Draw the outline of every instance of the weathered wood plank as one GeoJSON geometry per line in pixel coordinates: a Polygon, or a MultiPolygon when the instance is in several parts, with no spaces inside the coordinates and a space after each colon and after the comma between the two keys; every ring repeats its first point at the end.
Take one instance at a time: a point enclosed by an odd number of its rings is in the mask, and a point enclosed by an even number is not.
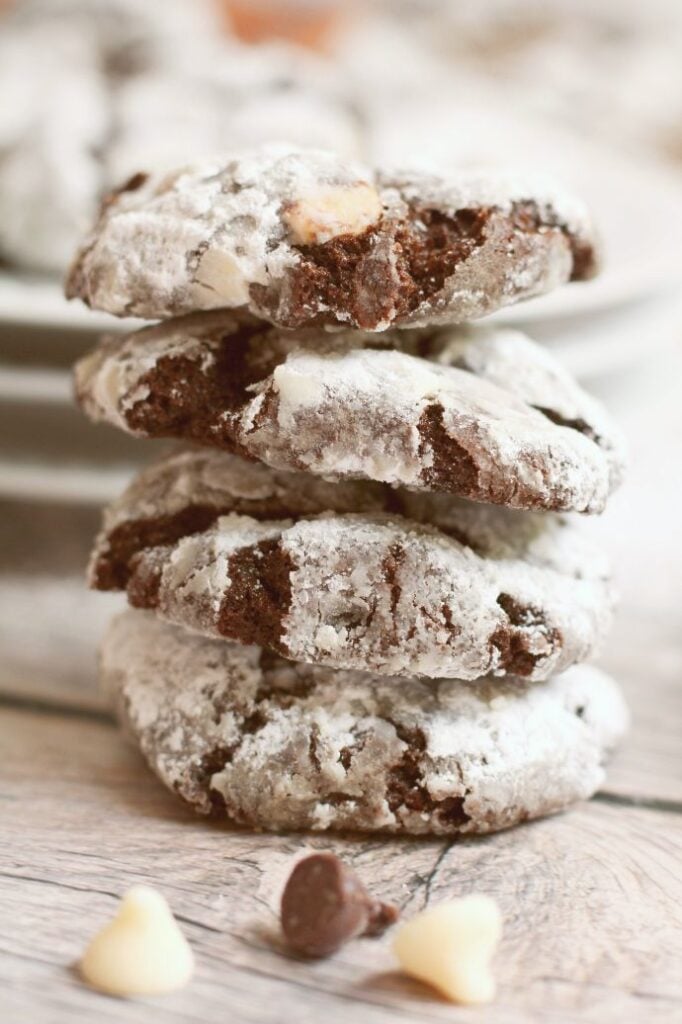
{"type": "Polygon", "coordinates": [[[624,609],[617,618],[614,630],[606,645],[599,663],[622,684],[632,715],[632,728],[624,744],[614,757],[609,767],[605,790],[611,793],[644,801],[676,802],[682,809],[682,746],[679,733],[682,720],[682,619],[676,614],[648,614],[624,609]]]}
{"type": "Polygon", "coordinates": [[[99,511],[86,508],[63,507],[55,504],[37,505],[27,502],[2,500],[0,507],[0,694],[26,699],[36,698],[84,707],[102,706],[102,701],[96,683],[96,647],[99,636],[120,595],[92,594],[86,588],[84,574],[90,546],[99,521],[99,511]]]}
{"type": "Polygon", "coordinates": [[[357,941],[330,960],[312,965],[287,957],[279,946],[275,906],[291,857],[305,847],[332,848],[354,863],[375,892],[412,912],[430,901],[474,889],[489,892],[502,903],[506,934],[498,959],[500,998],[485,1020],[513,1024],[540,1019],[559,1022],[674,1021],[682,1014],[682,991],[676,961],[681,954],[682,890],[678,869],[682,846],[682,816],[593,802],[565,815],[484,840],[459,843],[254,835],[197,820],[160,787],[112,726],[95,720],[4,709],[0,726],[2,781],[0,785],[0,986],[9,1024],[68,1024],[93,1019],[139,1024],[157,1021],[273,1023],[291,1019],[343,1023],[353,1014],[368,1022],[482,1019],[480,1014],[452,1008],[394,972],[388,940],[357,941]],[[90,993],[71,970],[89,934],[111,913],[117,896],[135,881],[147,881],[165,891],[197,953],[199,969],[190,989],[166,1000],[119,1002],[90,993]]]}

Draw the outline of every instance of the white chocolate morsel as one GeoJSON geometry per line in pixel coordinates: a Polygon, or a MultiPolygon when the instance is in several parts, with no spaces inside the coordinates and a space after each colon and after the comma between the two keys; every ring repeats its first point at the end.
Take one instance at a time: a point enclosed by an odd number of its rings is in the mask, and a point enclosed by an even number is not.
{"type": "Polygon", "coordinates": [[[377,191],[370,185],[364,182],[351,185],[321,187],[291,204],[283,213],[283,220],[289,229],[292,241],[300,245],[324,243],[338,236],[359,234],[378,221],[382,214],[382,203],[377,191]]]}
{"type": "Polygon", "coordinates": [[[424,911],[403,925],[395,937],[393,948],[403,970],[410,975],[433,986],[451,1001],[464,1004],[481,1004],[491,1002],[495,995],[497,985],[489,964],[502,934],[502,919],[498,904],[488,896],[473,894],[424,911]]]}
{"type": "Polygon", "coordinates": [[[228,306],[237,306],[244,305],[248,299],[248,283],[241,274],[236,260],[230,253],[218,251],[209,251],[201,261],[196,274],[196,280],[194,286],[198,304],[203,305],[204,301],[204,293],[208,294],[209,304],[213,304],[212,297],[219,296],[228,306]]]}
{"type": "Polygon", "coordinates": [[[185,986],[191,978],[194,968],[193,954],[162,895],[150,887],[134,886],[123,898],[116,916],[91,941],[81,961],[81,971],[87,982],[101,991],[118,996],[159,995],[177,990],[185,986]]]}

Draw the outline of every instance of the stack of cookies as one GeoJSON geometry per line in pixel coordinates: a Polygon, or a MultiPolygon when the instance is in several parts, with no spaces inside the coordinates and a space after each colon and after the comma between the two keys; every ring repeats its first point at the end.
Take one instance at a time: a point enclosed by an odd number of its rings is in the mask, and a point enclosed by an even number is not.
{"type": "Polygon", "coordinates": [[[371,170],[320,152],[270,146],[155,180],[140,174],[105,202],[99,222],[72,265],[67,292],[100,310],[162,321],[128,336],[106,338],[76,369],[77,393],[86,414],[141,437],[178,439],[184,446],[145,470],[105,513],[89,571],[94,588],[126,590],[133,609],[113,622],[100,656],[104,682],[149,763],[166,784],[197,809],[261,829],[326,828],[434,834],[490,832],[556,810],[591,794],[602,781],[604,758],[626,728],[627,712],[615,682],[584,664],[608,629],[613,605],[608,566],[567,513],[600,513],[623,471],[622,440],[607,415],[544,350],[516,331],[461,324],[595,271],[594,238],[584,207],[543,182],[457,172],[448,177],[371,170]]]}

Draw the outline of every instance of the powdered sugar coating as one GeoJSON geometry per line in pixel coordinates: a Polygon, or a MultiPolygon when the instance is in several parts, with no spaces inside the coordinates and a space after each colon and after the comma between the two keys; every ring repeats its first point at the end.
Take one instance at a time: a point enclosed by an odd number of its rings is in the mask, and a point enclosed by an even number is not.
{"type": "MultiPolygon", "coordinates": [[[[154,176],[133,191],[123,192],[105,206],[100,220],[75,261],[67,287],[69,297],[81,296],[91,306],[119,315],[136,315],[153,319],[219,307],[248,307],[254,314],[291,328],[324,321],[382,330],[394,323],[425,324],[475,318],[511,302],[544,292],[573,277],[585,276],[593,271],[593,231],[583,206],[540,179],[530,181],[462,171],[445,178],[407,172],[376,171],[320,150],[271,145],[237,154],[226,162],[208,162],[162,178],[154,176]],[[333,299],[321,288],[316,260],[294,243],[284,216],[290,205],[310,198],[327,188],[351,188],[360,182],[376,188],[384,208],[367,252],[355,269],[352,289],[332,270],[333,299]],[[400,233],[417,213],[416,235],[425,234],[418,217],[456,218],[464,211],[485,212],[483,233],[449,264],[441,286],[429,286],[428,294],[401,308],[408,287],[401,278],[423,272],[402,267],[400,233]],[[520,226],[514,209],[532,203],[533,217],[520,226]]],[[[456,228],[459,233],[474,232],[474,223],[456,228]]]]}
{"type": "Polygon", "coordinates": [[[334,511],[321,511],[326,495],[309,493],[307,510],[293,502],[288,519],[272,518],[287,513],[286,492],[306,488],[306,479],[270,481],[278,493],[272,512],[263,503],[263,485],[253,489],[257,517],[248,514],[247,485],[237,483],[238,501],[229,490],[239,477],[239,460],[226,458],[219,489],[196,489],[188,499],[186,480],[196,481],[218,457],[183,453],[149,471],[108,514],[93,557],[93,576],[126,583],[132,604],[156,610],[161,617],[204,634],[264,645],[295,660],[399,676],[455,676],[473,681],[489,673],[522,675],[539,680],[590,655],[610,624],[612,601],[606,562],[576,527],[557,517],[523,515],[503,509],[487,510],[480,523],[465,501],[443,503],[438,496],[383,493],[384,507],[403,506],[413,518],[382,513],[380,491],[340,494],[334,511]],[[211,526],[174,531],[171,519],[190,504],[202,506],[215,502],[211,526]],[[128,522],[138,538],[132,547],[117,548],[116,530],[128,522]],[[152,501],[145,509],[143,496],[147,481],[152,501]],[[151,534],[146,531],[145,518],[151,519],[151,534]],[[198,462],[199,472],[186,471],[198,462]]]}
{"type": "Polygon", "coordinates": [[[321,513],[401,514],[404,518],[434,527],[487,559],[515,559],[576,578],[585,577],[607,581],[610,575],[608,559],[586,538],[579,524],[559,515],[524,512],[476,504],[448,495],[409,491],[365,481],[330,482],[304,473],[282,472],[214,449],[179,450],[153,463],[135,477],[120,498],[105,508],[102,527],[94,545],[89,572],[90,585],[111,589],[104,576],[125,579],[129,561],[150,542],[145,528],[156,523],[154,544],[164,544],[198,530],[186,514],[196,508],[213,509],[212,522],[231,512],[266,521],[317,516],[321,513]],[[122,549],[115,539],[124,531],[128,536],[137,531],[137,540],[122,549]],[[178,533],[175,522],[183,524],[178,533]]]}
{"type": "Polygon", "coordinates": [[[280,144],[237,157],[222,167],[219,162],[181,169],[160,179],[152,176],[135,190],[122,192],[104,209],[102,219],[76,259],[68,287],[70,296],[81,295],[90,305],[119,315],[135,315],[154,319],[205,308],[245,306],[248,302],[251,283],[265,284],[269,276],[279,278],[296,260],[296,253],[286,241],[280,214],[281,206],[322,184],[351,184],[364,178],[362,166],[340,161],[330,153],[313,151],[308,161],[280,144]]]}
{"type": "Polygon", "coordinates": [[[88,573],[90,584],[103,590],[124,586],[130,559],[150,542],[150,527],[157,543],[164,543],[207,526],[221,515],[235,512],[261,519],[280,519],[285,516],[310,516],[324,511],[380,513],[395,507],[394,492],[384,486],[363,481],[330,482],[306,474],[281,472],[210,448],[176,452],[154,463],[136,476],[120,498],[105,508],[102,527],[94,545],[88,573]],[[205,510],[198,522],[192,520],[192,510],[205,510]],[[121,535],[131,539],[121,544],[121,535]]]}
{"type": "Polygon", "coordinates": [[[263,658],[260,649],[209,641],[162,624],[146,614],[129,612],[114,621],[101,649],[102,680],[149,763],[166,785],[203,813],[220,812],[238,822],[263,829],[345,829],[422,834],[489,833],[558,810],[593,793],[603,780],[603,760],[627,727],[628,714],[616,684],[595,668],[577,666],[541,685],[488,679],[475,688],[454,680],[392,680],[358,672],[341,672],[263,658]]]}
{"type": "Polygon", "coordinates": [[[79,363],[76,372],[77,391],[85,411],[95,420],[105,420],[140,436],[172,436],[244,452],[276,468],[304,470],[331,479],[363,478],[411,487],[456,493],[475,500],[521,508],[599,512],[622,475],[625,448],[619,433],[600,404],[585,393],[547,352],[516,331],[469,328],[388,331],[378,336],[369,332],[313,330],[286,332],[221,313],[198,314],[149,328],[128,337],[108,340],[79,363]]]}

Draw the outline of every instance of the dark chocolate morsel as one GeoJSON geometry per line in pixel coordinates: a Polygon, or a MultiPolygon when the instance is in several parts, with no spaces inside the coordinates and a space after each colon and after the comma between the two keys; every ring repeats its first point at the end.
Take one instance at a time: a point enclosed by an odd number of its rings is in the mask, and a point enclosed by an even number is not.
{"type": "Polygon", "coordinates": [[[281,919],[283,932],[289,945],[294,951],[309,957],[321,957],[330,955],[351,939],[363,935],[378,936],[398,918],[397,909],[372,898],[353,870],[331,853],[320,853],[306,857],[295,866],[286,884],[281,901],[281,919]]]}

